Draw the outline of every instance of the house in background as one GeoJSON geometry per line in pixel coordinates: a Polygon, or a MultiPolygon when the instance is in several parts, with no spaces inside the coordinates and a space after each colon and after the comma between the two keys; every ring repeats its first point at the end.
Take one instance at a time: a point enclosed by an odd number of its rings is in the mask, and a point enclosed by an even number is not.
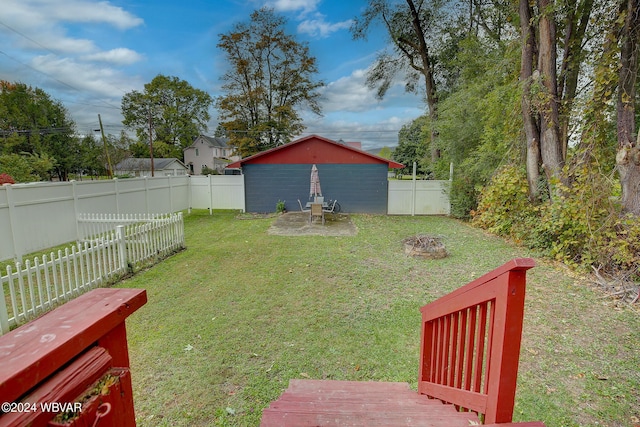
{"type": "Polygon", "coordinates": [[[221,173],[228,164],[233,161],[239,160],[239,156],[233,156],[233,148],[229,147],[226,138],[211,137],[204,135],[199,135],[190,146],[184,149],[184,162],[191,174],[200,175],[205,167],[211,170],[215,170],[221,173]]]}
{"type": "MultiPolygon", "coordinates": [[[[151,158],[127,158],[120,162],[115,167],[115,175],[125,175],[137,177],[143,177],[141,176],[151,177],[151,158]]],[[[189,170],[181,161],[175,158],[153,158],[154,177],[167,176],[174,176],[187,175],[189,170]]]]}
{"type": "Polygon", "coordinates": [[[229,164],[228,168],[241,168],[245,184],[245,211],[250,212],[274,212],[278,201],[284,201],[287,210],[299,210],[297,199],[305,204],[310,198],[310,177],[312,165],[317,165],[323,197],[327,199],[338,199],[343,212],[360,213],[386,214],[388,203],[388,169],[393,168],[403,168],[403,164],[374,155],[348,144],[335,141],[316,135],[311,135],[254,155],[229,164]]]}

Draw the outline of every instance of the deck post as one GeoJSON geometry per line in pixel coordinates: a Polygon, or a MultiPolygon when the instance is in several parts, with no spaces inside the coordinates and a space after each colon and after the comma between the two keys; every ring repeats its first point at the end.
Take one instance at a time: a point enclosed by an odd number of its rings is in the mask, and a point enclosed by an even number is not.
{"type": "Polygon", "coordinates": [[[530,257],[513,260],[439,299],[422,307],[422,323],[418,392],[454,404],[462,410],[468,410],[483,414],[485,424],[511,422],[513,413],[524,309],[526,271],[536,265],[530,257]]]}
{"type": "Polygon", "coordinates": [[[493,423],[506,423],[512,421],[513,409],[514,405],[520,349],[524,310],[525,284],[525,271],[509,271],[504,277],[506,286],[501,286],[500,291],[496,298],[492,352],[489,356],[487,406],[484,423],[488,424],[493,423]]]}

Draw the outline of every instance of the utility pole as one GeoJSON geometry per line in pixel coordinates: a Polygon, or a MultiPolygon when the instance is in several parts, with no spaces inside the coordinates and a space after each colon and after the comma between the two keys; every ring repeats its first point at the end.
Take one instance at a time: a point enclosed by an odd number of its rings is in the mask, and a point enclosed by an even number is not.
{"type": "Polygon", "coordinates": [[[100,129],[103,143],[107,162],[108,170],[107,168],[108,176],[109,178],[113,178],[113,171],[107,144],[106,140],[102,123],[100,114],[98,114],[100,129]]]}
{"type": "Polygon", "coordinates": [[[151,105],[149,105],[149,148],[150,154],[151,172],[151,176],[154,177],[154,161],[153,155],[152,134],[152,120],[151,109],[151,105]]]}

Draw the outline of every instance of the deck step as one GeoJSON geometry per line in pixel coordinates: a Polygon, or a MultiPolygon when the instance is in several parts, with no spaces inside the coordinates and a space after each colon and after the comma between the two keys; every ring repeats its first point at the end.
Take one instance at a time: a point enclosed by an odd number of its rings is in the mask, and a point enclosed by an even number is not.
{"type": "Polygon", "coordinates": [[[319,380],[291,380],[287,390],[263,412],[261,427],[308,426],[413,426],[436,427],[440,426],[457,427],[466,427],[480,423],[475,413],[459,412],[451,405],[445,405],[441,401],[421,395],[410,389],[407,383],[398,383],[319,380]]]}

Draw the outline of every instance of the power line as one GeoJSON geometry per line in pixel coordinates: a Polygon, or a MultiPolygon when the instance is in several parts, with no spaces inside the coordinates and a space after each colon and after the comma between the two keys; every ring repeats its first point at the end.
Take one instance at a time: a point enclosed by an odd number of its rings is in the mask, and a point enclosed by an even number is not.
{"type": "Polygon", "coordinates": [[[44,49],[53,54],[55,55],[57,54],[47,47],[43,45],[37,41],[29,37],[17,30],[11,27],[5,23],[1,21],[0,20],[0,25],[1,25],[5,27],[11,31],[19,35],[44,49]]]}
{"type": "Polygon", "coordinates": [[[0,129],[0,136],[8,136],[13,134],[24,135],[40,134],[41,135],[52,134],[56,134],[71,133],[75,131],[69,127],[58,127],[56,128],[48,128],[26,129],[0,129]]]}
{"type": "MultiPolygon", "coordinates": [[[[71,89],[78,92],[82,93],[81,90],[65,82],[28,64],[24,63],[2,51],[0,53],[4,55],[18,63],[31,69],[46,76],[71,89]]],[[[12,27],[1,21],[0,24],[1,25],[13,32],[35,44],[39,46],[48,52],[56,56],[59,55],[58,54],[46,46],[37,41],[12,27]]],[[[98,105],[73,101],[64,101],[67,102],[96,107],[100,107],[98,105]]],[[[120,109],[120,107],[116,107],[105,101],[100,101],[103,103],[109,108],[116,109],[120,109]]],[[[127,92],[112,85],[112,86],[123,93],[127,92]]]]}
{"type": "MultiPolygon", "coordinates": [[[[0,49],[0,54],[1,54],[16,62],[53,80],[77,92],[82,92],[81,90],[47,73],[40,70],[13,57],[0,49]]],[[[67,102],[74,103],[91,106],[98,108],[102,108],[106,106],[107,108],[116,109],[120,110],[120,107],[117,107],[105,101],[100,101],[106,105],[101,106],[93,104],[85,103],[74,101],[64,101],[67,102]]]]}

